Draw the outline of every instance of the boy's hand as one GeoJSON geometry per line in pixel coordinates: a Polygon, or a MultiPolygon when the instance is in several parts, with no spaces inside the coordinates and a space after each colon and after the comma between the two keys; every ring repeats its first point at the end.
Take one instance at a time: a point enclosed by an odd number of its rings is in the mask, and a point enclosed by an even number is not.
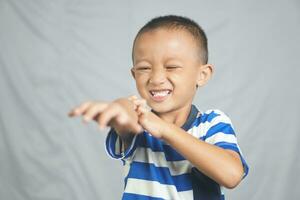
{"type": "Polygon", "coordinates": [[[163,138],[163,133],[166,132],[162,129],[166,126],[166,122],[153,113],[147,105],[146,100],[142,99],[139,99],[135,96],[133,96],[128,99],[130,100],[135,104],[136,108],[135,108],[138,115],[138,121],[143,128],[152,135],[157,138],[163,138]]]}
{"type": "Polygon", "coordinates": [[[100,128],[103,128],[107,126],[112,126],[120,135],[125,134],[132,133],[137,134],[142,132],[142,127],[138,123],[138,118],[137,114],[135,110],[136,106],[132,102],[125,98],[121,98],[116,100],[112,102],[90,101],[82,103],[80,106],[76,107],[70,111],[69,116],[71,117],[78,116],[82,116],[84,121],[87,122],[93,120],[97,122],[100,128]]]}

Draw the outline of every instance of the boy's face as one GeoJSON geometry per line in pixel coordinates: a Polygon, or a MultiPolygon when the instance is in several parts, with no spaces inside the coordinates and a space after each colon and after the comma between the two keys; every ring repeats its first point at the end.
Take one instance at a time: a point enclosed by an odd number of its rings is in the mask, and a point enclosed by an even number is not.
{"type": "Polygon", "coordinates": [[[204,84],[202,78],[201,71],[203,66],[200,61],[199,50],[193,36],[188,32],[184,30],[170,30],[161,28],[142,33],[136,40],[133,53],[133,64],[132,73],[135,79],[138,91],[142,98],[146,99],[149,106],[155,111],[160,114],[177,111],[182,111],[189,108],[191,104],[196,91],[197,84],[200,86],[204,84]]]}

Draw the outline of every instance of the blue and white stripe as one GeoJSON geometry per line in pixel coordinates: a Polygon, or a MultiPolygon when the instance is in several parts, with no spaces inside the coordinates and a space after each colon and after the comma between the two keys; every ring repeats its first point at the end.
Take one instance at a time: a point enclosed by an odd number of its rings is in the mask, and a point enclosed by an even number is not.
{"type": "MultiPolygon", "coordinates": [[[[116,133],[112,129],[107,136],[106,145],[107,153],[113,158],[122,160],[124,165],[125,174],[125,184],[123,200],[132,199],[168,199],[177,200],[175,199],[186,200],[197,199],[200,197],[205,197],[205,199],[224,199],[222,188],[213,181],[200,172],[187,160],[174,149],[163,141],[151,136],[149,133],[145,132],[135,136],[130,147],[126,151],[122,151],[122,145],[116,133]],[[209,193],[207,189],[207,185],[212,186],[213,190],[209,193]]],[[[248,172],[248,167],[242,156],[230,119],[222,112],[218,110],[209,110],[203,113],[199,112],[194,105],[187,121],[182,128],[195,137],[199,139],[222,148],[234,150],[240,154],[244,167],[245,177],[248,172]]]]}

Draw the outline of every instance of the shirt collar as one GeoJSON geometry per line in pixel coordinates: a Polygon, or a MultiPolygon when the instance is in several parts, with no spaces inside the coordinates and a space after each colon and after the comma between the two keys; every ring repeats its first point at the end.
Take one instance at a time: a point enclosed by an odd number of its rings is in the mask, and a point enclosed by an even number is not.
{"type": "Polygon", "coordinates": [[[186,122],[180,127],[186,131],[188,131],[191,127],[192,123],[193,123],[197,116],[199,111],[198,110],[196,107],[196,105],[195,107],[192,103],[190,112],[186,121],[186,122]]]}

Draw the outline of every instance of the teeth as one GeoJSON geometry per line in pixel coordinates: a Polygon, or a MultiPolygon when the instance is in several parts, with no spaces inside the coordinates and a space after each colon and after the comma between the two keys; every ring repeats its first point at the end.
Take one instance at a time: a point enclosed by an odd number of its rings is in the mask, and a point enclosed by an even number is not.
{"type": "Polygon", "coordinates": [[[166,96],[171,92],[168,90],[164,90],[160,91],[151,91],[151,94],[155,97],[162,97],[166,96]]]}

